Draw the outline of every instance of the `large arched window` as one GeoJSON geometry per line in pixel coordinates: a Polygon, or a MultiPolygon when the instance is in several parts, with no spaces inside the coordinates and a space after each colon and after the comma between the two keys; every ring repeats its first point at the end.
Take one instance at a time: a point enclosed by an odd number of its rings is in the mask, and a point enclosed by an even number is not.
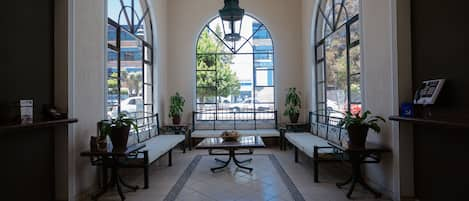
{"type": "Polygon", "coordinates": [[[152,29],[149,10],[148,6],[145,0],[107,0],[107,7],[108,18],[107,31],[107,50],[106,83],[107,87],[106,100],[106,105],[108,118],[114,118],[120,113],[126,114],[130,117],[137,118],[141,118],[150,116],[154,114],[153,101],[153,46],[152,29]]]}
{"type": "Polygon", "coordinates": [[[361,79],[360,74],[361,70],[360,63],[360,39],[359,14],[360,0],[320,0],[316,19],[315,36],[316,82],[316,97],[317,110],[320,114],[325,115],[341,116],[345,111],[357,112],[361,110],[361,79]]]}
{"type": "Polygon", "coordinates": [[[196,102],[197,120],[259,120],[274,119],[275,102],[274,71],[274,50],[271,36],[267,28],[262,23],[251,16],[245,15],[243,19],[240,33],[241,37],[240,41],[232,42],[224,41],[223,28],[222,22],[220,17],[215,18],[205,25],[198,39],[196,57],[197,62],[196,73],[196,102]]]}

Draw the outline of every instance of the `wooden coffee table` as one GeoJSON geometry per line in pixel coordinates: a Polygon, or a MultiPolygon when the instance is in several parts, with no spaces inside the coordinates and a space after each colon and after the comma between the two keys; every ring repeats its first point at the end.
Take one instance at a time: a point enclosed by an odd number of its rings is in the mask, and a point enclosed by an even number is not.
{"type": "Polygon", "coordinates": [[[221,138],[206,138],[199,143],[196,147],[196,149],[221,149],[228,150],[229,154],[228,155],[229,157],[227,161],[222,160],[215,157],[215,160],[224,164],[222,166],[211,168],[211,171],[214,172],[217,170],[227,167],[231,160],[240,168],[249,170],[250,173],[253,169],[242,165],[242,164],[248,162],[253,160],[251,159],[244,160],[240,162],[236,157],[235,151],[239,149],[263,148],[264,148],[265,144],[260,136],[242,136],[236,141],[226,141],[221,138]]]}

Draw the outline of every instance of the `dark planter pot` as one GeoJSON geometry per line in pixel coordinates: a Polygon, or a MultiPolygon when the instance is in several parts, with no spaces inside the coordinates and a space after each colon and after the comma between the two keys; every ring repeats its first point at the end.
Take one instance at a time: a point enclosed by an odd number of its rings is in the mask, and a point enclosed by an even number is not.
{"type": "Polygon", "coordinates": [[[295,114],[293,114],[289,115],[289,116],[291,123],[297,123],[299,118],[299,115],[301,114],[297,113],[295,114]]]}
{"type": "Polygon", "coordinates": [[[179,115],[177,116],[173,116],[172,119],[173,124],[180,124],[181,120],[180,116],[179,115]]]}
{"type": "Polygon", "coordinates": [[[348,130],[347,128],[349,139],[349,147],[356,148],[365,148],[365,146],[367,135],[369,129],[367,126],[359,125],[349,125],[348,130]]]}
{"type": "Polygon", "coordinates": [[[113,151],[119,152],[123,152],[126,151],[127,147],[128,137],[130,129],[130,127],[122,127],[118,128],[116,127],[112,127],[110,136],[113,147],[113,151]]]}

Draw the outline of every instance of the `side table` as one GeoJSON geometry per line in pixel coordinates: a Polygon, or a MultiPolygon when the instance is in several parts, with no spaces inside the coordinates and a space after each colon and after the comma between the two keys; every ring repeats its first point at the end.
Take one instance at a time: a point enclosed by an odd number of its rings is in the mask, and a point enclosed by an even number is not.
{"type": "Polygon", "coordinates": [[[365,148],[349,148],[333,143],[329,142],[328,144],[335,148],[336,148],[346,153],[349,157],[349,161],[352,165],[352,174],[349,179],[344,182],[338,183],[335,185],[339,188],[348,184],[351,183],[351,186],[346,196],[350,199],[353,192],[354,188],[357,183],[361,184],[363,187],[375,195],[376,198],[380,197],[382,194],[374,190],[366,183],[361,174],[361,164],[368,163],[379,163],[381,160],[381,154],[387,152],[391,152],[391,150],[381,145],[376,144],[372,143],[366,143],[365,148]]]}
{"type": "Polygon", "coordinates": [[[133,154],[137,154],[137,152],[145,147],[145,144],[136,144],[128,147],[125,152],[112,152],[112,146],[108,146],[108,151],[101,152],[95,151],[89,151],[81,152],[79,156],[86,157],[90,157],[91,164],[95,166],[101,166],[103,174],[102,178],[104,185],[99,192],[92,196],[92,200],[97,200],[102,195],[111,187],[117,187],[118,192],[122,201],[125,200],[125,197],[122,190],[121,184],[125,187],[135,191],[140,187],[136,186],[132,186],[124,182],[118,172],[121,166],[125,166],[121,161],[125,160],[125,158],[133,154]],[[111,168],[111,179],[107,184],[107,170],[111,168]]]}

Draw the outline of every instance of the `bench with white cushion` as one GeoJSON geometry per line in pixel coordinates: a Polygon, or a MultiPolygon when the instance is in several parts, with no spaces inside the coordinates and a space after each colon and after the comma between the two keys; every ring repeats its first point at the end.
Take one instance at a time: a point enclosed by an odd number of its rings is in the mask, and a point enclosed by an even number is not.
{"type": "Polygon", "coordinates": [[[310,112],[309,124],[310,128],[305,132],[292,132],[287,130],[283,130],[285,139],[293,145],[295,149],[295,162],[298,162],[298,151],[302,152],[307,156],[313,159],[314,173],[314,181],[318,183],[318,166],[320,161],[337,161],[342,159],[342,153],[327,143],[332,142],[339,145],[343,140],[344,142],[345,130],[338,126],[339,118],[320,115],[310,112]],[[322,116],[323,124],[316,121],[313,122],[312,119],[318,119],[318,116],[322,116]]]}
{"type": "MultiPolygon", "coordinates": [[[[235,130],[242,136],[252,136],[271,137],[278,137],[280,136],[280,132],[276,129],[257,129],[255,130],[235,130]]],[[[191,132],[191,137],[194,138],[201,138],[214,137],[218,137],[226,130],[195,130],[191,132]]]]}
{"type": "MultiPolygon", "coordinates": [[[[229,120],[197,120],[201,117],[210,117],[210,115],[217,115],[214,113],[207,113],[193,112],[193,117],[192,130],[189,134],[189,139],[201,139],[211,137],[219,137],[224,131],[231,130],[237,131],[241,136],[259,136],[265,138],[280,138],[280,132],[277,128],[277,111],[272,111],[270,112],[255,112],[256,116],[266,115],[270,115],[271,119],[258,119],[248,120],[238,119],[234,118],[229,120]]],[[[244,115],[252,114],[253,113],[241,112],[233,112],[232,116],[240,118],[244,115]]]]}
{"type": "Polygon", "coordinates": [[[146,122],[153,122],[147,128],[143,128],[138,134],[134,134],[129,136],[128,145],[135,144],[145,144],[145,148],[138,152],[138,154],[133,157],[129,157],[127,160],[127,168],[143,168],[144,172],[144,188],[149,188],[149,176],[148,172],[149,166],[166,154],[168,155],[168,166],[172,166],[172,151],[176,146],[181,145],[184,153],[185,153],[185,135],[181,134],[168,134],[160,133],[159,124],[158,114],[151,117],[146,117],[146,122]]]}

